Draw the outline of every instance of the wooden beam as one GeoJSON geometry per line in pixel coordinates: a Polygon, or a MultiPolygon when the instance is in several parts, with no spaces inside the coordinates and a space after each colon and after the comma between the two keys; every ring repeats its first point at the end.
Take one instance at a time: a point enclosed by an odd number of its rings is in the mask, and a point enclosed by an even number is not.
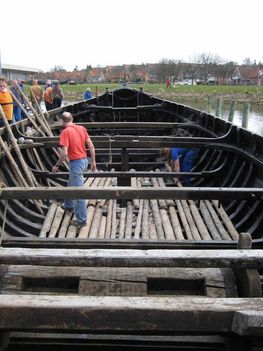
{"type": "Polygon", "coordinates": [[[263,298],[248,299],[230,298],[226,299],[222,298],[217,299],[197,297],[184,298],[168,297],[120,297],[71,296],[23,295],[0,295],[0,329],[8,330],[45,331],[103,332],[112,333],[129,333],[138,334],[149,333],[170,335],[177,332],[184,333],[233,333],[237,332],[241,335],[253,335],[254,331],[263,333],[263,298]],[[239,320],[235,316],[239,312],[257,315],[257,322],[253,319],[242,319],[242,329],[239,320]]]}
{"type": "MultiPolygon", "coordinates": [[[[204,240],[197,242],[182,240],[171,241],[163,240],[150,240],[138,239],[127,240],[123,239],[120,241],[114,241],[110,239],[104,239],[103,241],[83,238],[78,237],[77,239],[66,240],[62,240],[59,238],[51,238],[48,240],[38,237],[32,238],[24,237],[22,238],[14,237],[3,238],[2,246],[5,247],[46,248],[75,248],[89,249],[93,248],[108,249],[138,249],[138,247],[141,249],[204,249],[236,249],[238,242],[233,240],[229,241],[204,240]]],[[[254,240],[253,244],[255,248],[263,248],[263,242],[261,241],[254,240]]]]}
{"type": "Polygon", "coordinates": [[[190,187],[186,187],[180,188],[176,187],[158,188],[138,188],[124,187],[104,188],[98,189],[92,188],[86,189],[78,187],[54,187],[50,188],[44,187],[31,187],[27,188],[23,187],[8,187],[2,189],[1,198],[4,199],[74,199],[126,199],[177,199],[196,200],[200,199],[205,200],[214,200],[216,199],[226,201],[250,199],[261,200],[263,199],[263,188],[242,188],[190,187]]]}
{"type": "Polygon", "coordinates": [[[121,249],[117,250],[111,249],[40,249],[15,248],[2,248],[0,251],[0,264],[36,265],[53,266],[78,266],[137,267],[190,267],[211,268],[209,267],[232,268],[235,266],[241,266],[244,268],[254,268],[259,269],[263,267],[263,250],[167,250],[137,250],[121,249]]]}

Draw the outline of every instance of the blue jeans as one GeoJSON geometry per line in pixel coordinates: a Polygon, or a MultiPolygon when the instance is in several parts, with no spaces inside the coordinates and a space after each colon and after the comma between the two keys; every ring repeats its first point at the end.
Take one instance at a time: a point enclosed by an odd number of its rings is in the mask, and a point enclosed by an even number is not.
{"type": "Polygon", "coordinates": [[[22,111],[20,106],[14,106],[13,111],[13,117],[15,121],[16,122],[20,121],[22,118],[21,113],[22,111]]]}
{"type": "MultiPolygon", "coordinates": [[[[82,158],[84,159],[72,160],[69,163],[69,177],[68,186],[75,186],[82,187],[84,183],[83,173],[86,171],[88,164],[88,159],[86,158],[82,158]]],[[[86,223],[87,217],[87,207],[86,200],[82,199],[78,200],[65,200],[64,203],[65,208],[75,208],[75,213],[77,221],[79,224],[86,223]]]]}
{"type": "MultiPolygon", "coordinates": [[[[181,170],[183,172],[191,172],[193,164],[199,153],[199,149],[192,148],[194,149],[191,149],[184,155],[182,163],[181,170]]],[[[182,181],[184,185],[189,186],[191,185],[191,182],[189,178],[183,178],[182,181]]]]}

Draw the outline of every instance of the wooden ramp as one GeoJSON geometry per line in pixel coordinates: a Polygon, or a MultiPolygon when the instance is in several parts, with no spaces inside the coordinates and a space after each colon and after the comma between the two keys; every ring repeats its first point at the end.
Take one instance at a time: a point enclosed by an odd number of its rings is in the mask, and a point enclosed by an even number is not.
{"type": "MultiPolygon", "coordinates": [[[[115,199],[95,199],[87,201],[88,211],[87,225],[78,230],[76,226],[70,224],[70,220],[75,218],[73,214],[63,210],[60,203],[53,202],[51,205],[47,214],[40,233],[40,238],[52,238],[75,239],[73,238],[104,240],[106,239],[119,240],[156,240],[179,241],[192,240],[190,241],[213,240],[238,240],[239,235],[225,211],[218,201],[214,200],[203,200],[199,201],[171,199],[167,200],[145,199],[136,199],[129,201],[118,201],[115,199]]],[[[166,186],[164,179],[155,177],[147,178],[141,178],[135,177],[130,179],[132,188],[152,187],[161,189],[166,186]]],[[[92,188],[116,187],[117,183],[117,179],[113,177],[107,178],[89,178],[85,184],[85,187],[92,188]]]]}

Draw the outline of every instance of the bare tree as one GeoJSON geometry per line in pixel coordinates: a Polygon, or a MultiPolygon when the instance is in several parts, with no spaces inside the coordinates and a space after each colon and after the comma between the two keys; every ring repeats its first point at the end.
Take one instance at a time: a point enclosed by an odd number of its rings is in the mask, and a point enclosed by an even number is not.
{"type": "Polygon", "coordinates": [[[216,66],[221,62],[222,62],[222,60],[218,55],[204,52],[205,53],[202,53],[198,56],[197,61],[198,62],[200,66],[200,70],[201,76],[204,81],[208,81],[207,80],[209,76],[210,75],[214,74],[216,66]]]}
{"type": "Polygon", "coordinates": [[[253,65],[253,64],[252,60],[248,57],[246,57],[243,61],[243,65],[253,65]]]}

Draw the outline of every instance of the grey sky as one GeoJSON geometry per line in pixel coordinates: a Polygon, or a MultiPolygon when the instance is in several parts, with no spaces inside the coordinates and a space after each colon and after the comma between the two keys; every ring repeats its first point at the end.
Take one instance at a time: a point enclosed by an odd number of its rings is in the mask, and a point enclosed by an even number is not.
{"type": "Polygon", "coordinates": [[[73,0],[69,3],[63,1],[47,0],[40,2],[29,0],[13,0],[4,2],[1,6],[1,15],[2,28],[6,28],[6,35],[1,35],[0,44],[2,63],[41,68],[44,72],[57,65],[61,66],[68,70],[73,70],[76,65],[79,69],[84,68],[89,64],[93,66],[104,65],[154,63],[163,58],[188,60],[192,57],[203,52],[215,54],[227,60],[231,60],[241,63],[246,57],[263,62],[263,53],[261,40],[263,0],[257,0],[157,0],[73,0]]]}

